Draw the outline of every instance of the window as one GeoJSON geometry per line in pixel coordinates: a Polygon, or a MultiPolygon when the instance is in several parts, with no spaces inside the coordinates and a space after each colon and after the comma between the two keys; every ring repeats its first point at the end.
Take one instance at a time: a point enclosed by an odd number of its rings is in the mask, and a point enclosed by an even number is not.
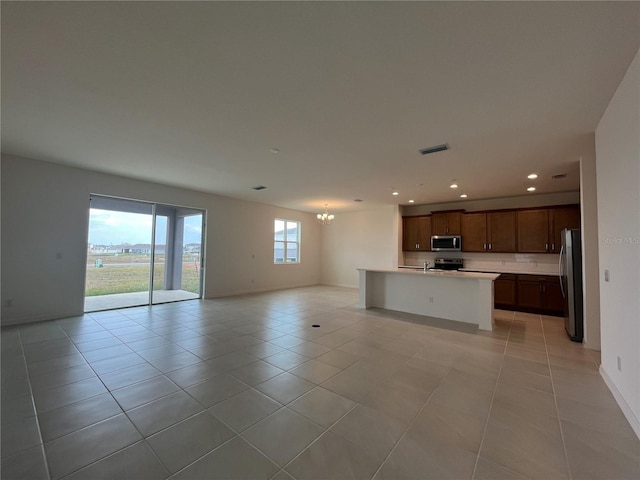
{"type": "Polygon", "coordinates": [[[278,264],[283,263],[300,263],[300,222],[287,220],[276,219],[274,223],[274,263],[278,264]]]}

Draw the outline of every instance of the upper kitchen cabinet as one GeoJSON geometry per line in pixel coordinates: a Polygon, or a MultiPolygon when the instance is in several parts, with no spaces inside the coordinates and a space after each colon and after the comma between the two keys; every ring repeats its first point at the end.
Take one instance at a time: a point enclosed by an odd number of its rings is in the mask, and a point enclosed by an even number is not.
{"type": "Polygon", "coordinates": [[[549,210],[549,230],[550,252],[553,253],[559,253],[561,246],[561,233],[563,229],[579,229],[581,224],[581,215],[580,208],[576,206],[574,207],[566,207],[554,208],[549,210]]]}
{"type": "Polygon", "coordinates": [[[549,246],[548,233],[549,229],[548,218],[548,209],[533,209],[529,210],[519,210],[517,213],[518,230],[517,235],[517,248],[519,252],[536,253],[547,253],[549,246]]]}
{"type": "Polygon", "coordinates": [[[445,211],[432,213],[431,220],[431,235],[461,235],[461,219],[463,210],[457,210],[453,211],[445,211]]]}
{"type": "Polygon", "coordinates": [[[431,220],[431,216],[416,216],[412,217],[403,217],[403,251],[430,251],[431,220]]]}
{"type": "Polygon", "coordinates": [[[561,242],[560,235],[562,230],[566,228],[580,228],[580,211],[579,206],[520,210],[517,217],[518,226],[517,245],[519,252],[528,253],[559,253],[561,242]]]}
{"type": "Polygon", "coordinates": [[[481,212],[475,213],[466,213],[462,215],[461,222],[462,240],[463,251],[474,252],[516,252],[516,211],[500,211],[485,213],[481,212]]]}
{"type": "Polygon", "coordinates": [[[461,222],[462,250],[468,252],[482,252],[487,251],[487,214],[483,212],[477,213],[465,213],[462,217],[461,222]]]}

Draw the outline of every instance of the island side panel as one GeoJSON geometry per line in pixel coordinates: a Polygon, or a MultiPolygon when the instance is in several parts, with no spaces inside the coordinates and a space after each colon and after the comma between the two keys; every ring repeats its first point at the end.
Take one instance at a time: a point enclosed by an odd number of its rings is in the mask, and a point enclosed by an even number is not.
{"type": "Polygon", "coordinates": [[[403,272],[375,271],[360,270],[360,307],[365,308],[376,307],[476,324],[483,330],[492,330],[493,281],[486,279],[457,278],[451,276],[427,274],[407,274],[403,272]]]}
{"type": "Polygon", "coordinates": [[[479,294],[478,299],[478,319],[479,329],[493,331],[494,303],[494,280],[479,280],[478,283],[479,294]]]}

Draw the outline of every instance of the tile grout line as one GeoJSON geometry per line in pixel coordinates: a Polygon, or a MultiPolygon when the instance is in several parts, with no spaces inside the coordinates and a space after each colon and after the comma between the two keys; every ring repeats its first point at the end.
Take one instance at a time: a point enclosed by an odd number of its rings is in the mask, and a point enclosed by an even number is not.
{"type": "Polygon", "coordinates": [[[415,423],[417,419],[422,413],[426,407],[430,400],[433,395],[442,382],[450,373],[453,367],[449,367],[449,368],[446,374],[442,376],[442,377],[438,383],[433,389],[421,407],[412,419],[411,421],[395,443],[391,449],[381,462],[376,470],[371,477],[372,480],[379,472],[385,464],[396,449],[400,443],[406,435],[409,430],[415,423]]]}
{"type": "MultiPolygon", "coordinates": [[[[83,469],[95,464],[120,452],[140,442],[144,443],[151,451],[154,456],[171,476],[171,473],[164,463],[159,458],[151,447],[146,441],[146,438],[127,414],[123,407],[113,395],[111,390],[110,390],[85,356],[83,352],[78,349],[79,353],[104,387],[106,391],[121,409],[123,414],[139,434],[141,438],[135,442],[118,449],[117,450],[75,470],[61,477],[61,480],[83,469]]],[[[84,427],[68,434],[57,438],[73,434],[79,431],[84,430],[92,426],[113,418],[121,414],[118,414],[107,418],[84,427]]],[[[77,349],[77,344],[61,326],[60,328],[77,349]]],[[[125,345],[127,344],[121,341],[118,337],[113,334],[110,329],[106,327],[99,322],[97,322],[111,334],[125,345]]],[[[92,398],[101,394],[90,397],[92,398]]],[[[48,457],[47,464],[48,466],[48,457]]]]}
{"type": "MultiPolygon", "coordinates": [[[[355,401],[355,404],[334,422],[328,427],[315,439],[310,443],[283,466],[281,467],[279,471],[274,474],[271,478],[275,476],[281,471],[285,471],[285,473],[295,479],[292,474],[286,471],[286,467],[293,463],[293,462],[313,445],[319,441],[323,436],[330,431],[330,429],[357,407],[360,403],[355,401]]],[[[243,440],[248,443],[274,463],[275,463],[271,458],[260,450],[255,446],[248,440],[243,437],[239,434],[243,440]]],[[[314,422],[303,415],[291,409],[290,410],[297,414],[302,416],[310,421],[314,422]]],[[[282,407],[286,409],[288,404],[282,407]]],[[[326,428],[324,426],[320,425],[322,428],[326,428]]],[[[294,400],[288,403],[291,403],[296,400],[294,400]]],[[[245,433],[248,429],[244,430],[245,433]]]]}
{"type": "MultiPolygon", "coordinates": [[[[97,377],[105,387],[107,391],[122,410],[122,414],[124,414],[139,434],[140,434],[141,438],[140,440],[117,450],[116,451],[89,464],[83,466],[79,469],[75,471],[68,474],[69,475],[95,464],[122,451],[127,448],[139,443],[144,443],[152,453],[152,454],[159,462],[165,469],[169,474],[168,478],[172,478],[175,474],[191,465],[210,453],[220,448],[225,445],[231,441],[235,438],[240,436],[238,433],[223,422],[221,422],[236,434],[226,441],[215,447],[215,448],[199,457],[192,462],[180,469],[178,472],[172,473],[171,472],[168,467],[157,454],[150,444],[147,441],[147,437],[142,433],[131,419],[120,403],[113,395],[111,390],[105,385],[100,376],[86,359],[81,351],[79,352],[85,360],[91,369],[93,370],[97,377]]],[[[178,423],[185,421],[201,413],[205,412],[211,415],[217,419],[217,417],[209,412],[207,407],[206,408],[203,404],[204,410],[200,411],[180,421],[175,424],[170,425],[148,436],[151,436],[166,430],[172,427],[178,423]]],[[[193,397],[182,387],[171,380],[166,374],[171,372],[164,372],[160,371],[160,376],[164,377],[180,389],[177,391],[182,391],[191,398],[193,398],[198,404],[202,405],[198,400],[193,397]]],[[[128,346],[128,344],[112,333],[110,329],[99,322],[98,323],[123,344],[128,346]]],[[[136,320],[130,319],[130,320],[139,325],[151,331],[153,331],[149,328],[136,320]]],[[[161,398],[164,398],[171,394],[167,394],[160,397],[144,404],[140,405],[141,407],[161,398]]],[[[160,335],[171,343],[180,346],[177,343],[165,338],[164,336],[160,335]]],[[[131,385],[134,385],[144,382],[146,380],[142,380],[131,385]]],[[[149,361],[141,357],[147,363],[153,366],[149,361]]],[[[75,346],[77,344],[69,337],[69,338],[75,346]]],[[[132,349],[132,351],[138,355],[138,352],[132,349]]],[[[68,336],[67,332],[63,330],[67,336],[68,336]]],[[[94,425],[101,422],[97,422],[93,424],[94,425]]],[[[91,426],[91,425],[83,428],[87,428],[91,426]]],[[[203,360],[204,363],[207,360],[203,360]]],[[[171,393],[177,393],[176,391],[171,393]]],[[[205,381],[199,383],[207,382],[205,381]]],[[[243,383],[242,381],[237,379],[243,383]]]]}
{"type": "MultiPolygon", "coordinates": [[[[118,453],[130,447],[139,443],[144,443],[154,456],[169,474],[169,478],[173,476],[170,470],[147,441],[147,437],[141,432],[137,426],[131,419],[124,408],[120,403],[113,395],[112,391],[106,385],[99,374],[94,369],[90,362],[87,360],[82,351],[78,350],[78,352],[83,358],[88,365],[105,388],[107,392],[120,408],[125,416],[136,430],[140,436],[140,440],[125,446],[113,452],[90,463],[81,467],[75,471],[68,473],[65,477],[97,463],[118,453]]],[[[165,375],[166,373],[160,371],[160,376],[164,377],[178,388],[191,398],[193,398],[185,389],[178,385],[165,375]]],[[[116,338],[124,345],[129,345],[111,332],[111,329],[94,319],[98,323],[107,331],[116,338]]],[[[110,419],[121,414],[118,414],[82,428],[76,431],[83,430],[92,426],[110,419]]],[[[65,330],[61,328],[69,340],[77,347],[76,343],[68,334],[65,330]]],[[[161,398],[164,398],[171,394],[167,394],[139,406],[143,406],[161,398]]],[[[151,331],[146,326],[135,320],[129,319],[135,323],[151,331]]],[[[158,431],[153,434],[160,433],[176,424],[173,424],[158,431]]],[[[187,420],[203,412],[200,412],[198,412],[180,421],[187,420]]],[[[147,380],[141,380],[140,382],[136,382],[123,388],[141,383],[147,380]]],[[[214,450],[231,441],[234,437],[215,448],[214,450]]],[[[131,349],[134,354],[139,355],[137,351],[131,349]]],[[[142,357],[141,358],[147,363],[154,366],[142,357]]],[[[205,406],[204,412],[208,412],[208,410],[205,406]]],[[[167,339],[170,343],[176,344],[170,340],[167,339]]],[[[70,432],[68,435],[76,432],[70,432]]],[[[57,438],[61,438],[67,435],[65,435],[57,438]]],[[[199,403],[196,399],[194,398],[195,401],[199,403]]],[[[122,370],[123,369],[119,369],[115,371],[122,370]]],[[[47,460],[47,467],[48,465],[48,458],[47,460]]],[[[125,369],[130,367],[124,367],[125,369]]],[[[171,393],[177,393],[176,391],[171,393]]],[[[203,457],[199,457],[197,460],[203,457]]]]}
{"type": "Polygon", "coordinates": [[[509,333],[505,342],[502,359],[494,387],[492,392],[490,404],[482,434],[471,477],[472,480],[475,478],[476,473],[484,442],[490,419],[496,392],[504,364],[509,341],[513,327],[513,323],[515,319],[515,312],[514,310],[510,324],[509,333]]]}
{"type": "Polygon", "coordinates": [[[542,320],[542,316],[540,316],[540,320],[544,342],[545,348],[545,352],[547,359],[553,395],[554,403],[556,411],[561,439],[563,447],[565,462],[567,468],[567,472],[569,476],[569,480],[572,480],[572,476],[566,444],[560,414],[555,387],[555,383],[553,377],[547,344],[547,341],[545,332],[544,323],[542,320]]]}
{"type": "MultiPolygon", "coordinates": [[[[321,434],[308,445],[293,458],[282,467],[280,471],[284,471],[289,475],[293,477],[290,473],[285,471],[286,467],[290,465],[292,463],[301,455],[317,442],[332,428],[341,420],[354,410],[357,407],[361,405],[360,401],[356,401],[354,405],[335,421],[328,427],[325,430],[322,434],[321,434]]],[[[421,413],[429,399],[437,387],[437,385],[427,399],[410,424],[407,428],[403,433],[389,453],[382,461],[374,473],[371,478],[375,476],[395,447],[400,441],[406,432],[413,423],[419,414],[421,413]]],[[[346,442],[353,443],[350,440],[345,438],[346,442]]],[[[280,472],[276,472],[271,478],[272,478],[280,472]]],[[[247,441],[249,440],[244,440],[249,443],[253,446],[254,445],[247,441]]],[[[348,367],[347,367],[341,371],[347,370],[345,369],[350,367],[348,367]]],[[[283,406],[287,408],[288,408],[287,405],[283,406]]],[[[405,364],[410,360],[409,358],[405,364]]],[[[357,363],[359,362],[355,362],[354,365],[357,363]]],[[[298,412],[293,411],[296,413],[298,412]]],[[[257,450],[257,447],[253,447],[256,448],[257,450]]],[[[268,455],[267,458],[269,458],[268,455]]],[[[322,385],[317,385],[320,386],[322,385]]],[[[349,397],[344,397],[347,398],[349,397]]],[[[308,417],[303,417],[306,418],[308,417]]]]}
{"type": "MultiPolygon", "coordinates": [[[[44,459],[44,465],[48,478],[52,478],[49,466],[48,458],[40,425],[39,417],[32,386],[31,383],[31,377],[29,374],[29,366],[27,360],[23,342],[21,329],[18,327],[18,334],[20,347],[24,361],[25,368],[33,410],[39,438],[40,440],[40,445],[44,459]]],[[[20,453],[22,452],[16,452],[16,455],[20,453]]]]}

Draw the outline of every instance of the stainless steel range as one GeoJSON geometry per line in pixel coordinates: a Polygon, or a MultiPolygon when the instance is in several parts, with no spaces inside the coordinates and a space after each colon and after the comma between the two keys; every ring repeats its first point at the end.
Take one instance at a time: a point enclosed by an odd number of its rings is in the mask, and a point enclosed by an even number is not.
{"type": "Polygon", "coordinates": [[[455,258],[457,259],[437,258],[434,261],[433,269],[444,270],[457,270],[462,269],[464,265],[463,263],[463,259],[455,258]]]}

